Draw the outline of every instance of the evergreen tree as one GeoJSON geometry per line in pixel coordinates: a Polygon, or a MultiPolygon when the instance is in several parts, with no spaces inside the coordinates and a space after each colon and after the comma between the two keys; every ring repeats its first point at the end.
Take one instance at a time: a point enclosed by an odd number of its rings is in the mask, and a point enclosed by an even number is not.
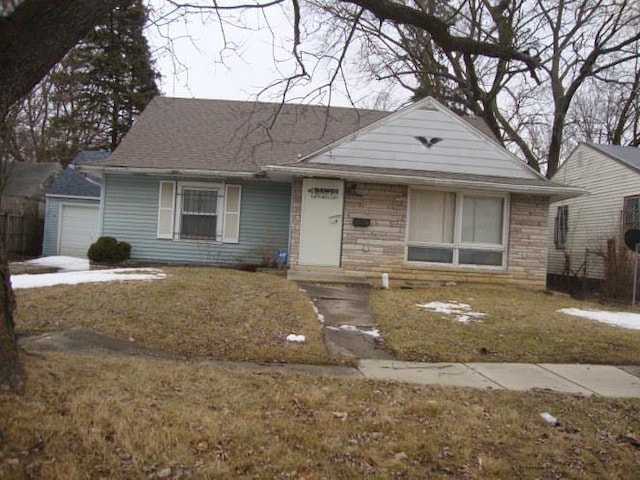
{"type": "Polygon", "coordinates": [[[114,150],[133,123],[136,117],[159,91],[155,81],[160,76],[153,68],[147,41],[142,32],[147,18],[147,11],[141,0],[120,0],[104,22],[96,27],[79,46],[72,50],[63,63],[69,67],[54,73],[54,81],[59,86],[56,93],[64,103],[72,105],[71,109],[55,119],[51,126],[55,129],[71,130],[75,128],[86,131],[94,130],[97,134],[92,140],[92,147],[114,150]]]}
{"type": "Polygon", "coordinates": [[[143,34],[148,12],[141,0],[117,0],[114,8],[52,71],[26,98],[12,109],[7,119],[13,126],[4,142],[10,149],[8,155],[18,161],[58,161],[65,166],[81,148],[114,150],[133,123],[136,117],[159,92],[156,81],[160,77],[153,65],[147,41],[143,34]]]}

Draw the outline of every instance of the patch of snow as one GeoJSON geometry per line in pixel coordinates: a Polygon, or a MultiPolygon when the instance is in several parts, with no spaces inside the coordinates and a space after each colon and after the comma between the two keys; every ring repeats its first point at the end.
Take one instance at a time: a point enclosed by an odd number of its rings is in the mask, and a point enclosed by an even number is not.
{"type": "Polygon", "coordinates": [[[299,343],[303,343],[306,341],[306,337],[303,335],[289,334],[286,338],[287,341],[292,342],[299,343]]]}
{"type": "Polygon", "coordinates": [[[356,326],[350,325],[342,325],[337,329],[348,331],[358,331],[358,329],[356,326]]]}
{"type": "Polygon", "coordinates": [[[553,425],[557,425],[558,421],[556,417],[547,412],[543,412],[539,414],[541,418],[547,422],[548,423],[553,425]]]}
{"type": "Polygon", "coordinates": [[[470,305],[453,301],[449,302],[439,302],[436,301],[423,304],[416,304],[417,307],[448,315],[455,316],[456,321],[463,323],[468,323],[471,321],[480,321],[479,319],[487,315],[485,313],[473,312],[470,305]]]}
{"type": "Polygon", "coordinates": [[[152,268],[122,268],[120,269],[84,271],[77,271],[43,274],[27,274],[11,276],[11,282],[14,289],[34,288],[45,287],[62,284],[73,285],[83,283],[135,280],[151,280],[164,279],[168,276],[161,270],[152,268]]]}
{"type": "Polygon", "coordinates": [[[58,268],[65,271],[78,271],[89,270],[90,268],[89,260],[85,258],[81,258],[66,256],[49,256],[23,262],[26,264],[38,265],[47,267],[58,268]]]}
{"type": "Polygon", "coordinates": [[[320,313],[317,307],[313,301],[310,301],[312,308],[319,322],[322,324],[324,323],[325,319],[324,315],[320,313]]]}
{"type": "Polygon", "coordinates": [[[612,312],[597,310],[584,310],[576,308],[566,308],[558,310],[558,312],[570,315],[589,319],[612,325],[630,329],[636,329],[640,330],[640,314],[627,312],[612,312]]]}
{"type": "Polygon", "coordinates": [[[381,336],[379,329],[370,329],[370,330],[358,328],[357,326],[349,325],[344,324],[338,327],[330,326],[324,327],[329,330],[338,331],[347,331],[356,332],[371,336],[374,338],[380,338],[381,336]]]}

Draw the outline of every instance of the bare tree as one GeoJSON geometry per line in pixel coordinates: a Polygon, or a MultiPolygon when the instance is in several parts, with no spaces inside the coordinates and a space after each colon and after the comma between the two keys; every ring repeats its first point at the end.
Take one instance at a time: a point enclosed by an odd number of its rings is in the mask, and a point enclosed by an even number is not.
{"type": "MultiPolygon", "coordinates": [[[[361,17],[357,26],[365,60],[362,67],[379,79],[392,79],[409,89],[417,96],[433,95],[459,111],[482,116],[497,137],[514,150],[534,168],[551,176],[555,173],[564,153],[580,140],[579,129],[570,128],[573,123],[588,120],[593,117],[580,117],[580,106],[585,107],[588,97],[599,103],[604,93],[610,94],[611,109],[598,125],[598,129],[608,130],[607,141],[634,144],[637,140],[637,86],[640,36],[640,11],[636,2],[623,0],[517,0],[494,2],[486,0],[453,0],[455,1],[415,2],[416,8],[429,8],[447,21],[452,31],[477,41],[509,45],[536,58],[540,66],[533,77],[521,62],[441,48],[429,31],[404,24],[385,24],[369,17],[361,17]]],[[[355,16],[341,5],[326,6],[319,0],[315,5],[340,21],[343,29],[350,28],[355,16]]]]}

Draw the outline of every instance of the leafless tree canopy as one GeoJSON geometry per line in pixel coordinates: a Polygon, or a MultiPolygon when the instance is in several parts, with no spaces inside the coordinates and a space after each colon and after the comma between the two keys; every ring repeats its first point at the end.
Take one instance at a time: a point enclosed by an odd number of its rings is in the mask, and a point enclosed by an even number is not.
{"type": "MultiPolygon", "coordinates": [[[[640,7],[636,1],[616,0],[517,0],[497,2],[482,0],[458,0],[452,1],[417,2],[450,25],[450,32],[479,42],[507,45],[534,58],[539,66],[531,76],[530,63],[516,61],[512,58],[473,54],[467,51],[454,51],[441,47],[430,32],[413,24],[383,23],[367,14],[358,18],[356,39],[361,43],[361,68],[377,79],[391,79],[411,90],[415,96],[434,95],[455,110],[482,116],[497,136],[536,169],[553,175],[564,155],[580,141],[636,145],[640,143],[638,122],[640,107],[638,98],[640,71],[640,7]]],[[[328,7],[320,0],[315,0],[316,7],[330,14],[344,30],[351,28],[356,18],[353,12],[339,2],[328,7]]]]}

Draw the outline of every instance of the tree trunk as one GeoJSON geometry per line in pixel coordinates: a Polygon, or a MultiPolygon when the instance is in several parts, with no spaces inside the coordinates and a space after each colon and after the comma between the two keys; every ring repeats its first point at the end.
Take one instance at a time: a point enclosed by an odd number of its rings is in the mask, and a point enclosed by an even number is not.
{"type": "Polygon", "coordinates": [[[0,390],[8,388],[19,393],[24,386],[26,377],[19,360],[18,348],[15,335],[13,315],[15,302],[13,292],[11,287],[7,256],[4,241],[0,245],[0,390]]]}
{"type": "Polygon", "coordinates": [[[9,107],[30,91],[49,71],[91,28],[108,14],[112,7],[112,1],[100,0],[23,0],[8,17],[0,17],[0,119],[4,119],[9,107]]]}
{"type": "MultiPolygon", "coordinates": [[[[102,0],[24,0],[7,16],[0,16],[0,127],[5,128],[5,118],[10,107],[28,93],[48,72],[91,28],[108,14],[112,7],[112,1],[102,0]]],[[[26,378],[20,362],[14,327],[13,312],[15,303],[10,281],[10,274],[5,246],[3,242],[0,246],[0,390],[8,388],[18,392],[23,388],[26,378]]],[[[0,190],[4,182],[2,178],[0,182],[0,190]]]]}

